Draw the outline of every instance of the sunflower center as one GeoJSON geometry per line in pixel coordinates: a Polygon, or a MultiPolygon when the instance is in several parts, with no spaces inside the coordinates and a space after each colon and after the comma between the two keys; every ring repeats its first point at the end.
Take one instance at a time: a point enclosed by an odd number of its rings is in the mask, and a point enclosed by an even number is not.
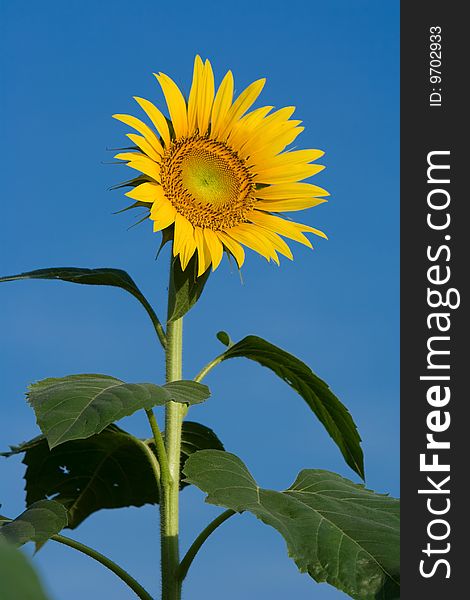
{"type": "Polygon", "coordinates": [[[218,206],[225,204],[233,200],[238,196],[239,188],[239,181],[235,174],[226,161],[216,155],[201,149],[195,149],[194,151],[187,154],[182,161],[181,168],[181,179],[183,185],[196,201],[206,204],[218,206]]]}
{"type": "Polygon", "coordinates": [[[217,230],[232,227],[247,220],[247,215],[252,209],[254,202],[254,184],[250,173],[237,154],[226,145],[206,137],[197,135],[174,142],[163,158],[161,169],[161,183],[166,196],[180,213],[190,221],[192,225],[217,230]]]}

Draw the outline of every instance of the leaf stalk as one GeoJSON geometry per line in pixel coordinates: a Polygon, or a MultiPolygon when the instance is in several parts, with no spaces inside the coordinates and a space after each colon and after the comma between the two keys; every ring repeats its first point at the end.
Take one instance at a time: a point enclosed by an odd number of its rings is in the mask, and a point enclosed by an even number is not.
{"type": "Polygon", "coordinates": [[[178,579],[182,582],[185,578],[190,567],[196,555],[204,543],[208,538],[216,529],[233,515],[237,514],[235,510],[229,509],[222,513],[211,522],[207,526],[197,537],[186,553],[179,566],[177,573],[178,579]]]}

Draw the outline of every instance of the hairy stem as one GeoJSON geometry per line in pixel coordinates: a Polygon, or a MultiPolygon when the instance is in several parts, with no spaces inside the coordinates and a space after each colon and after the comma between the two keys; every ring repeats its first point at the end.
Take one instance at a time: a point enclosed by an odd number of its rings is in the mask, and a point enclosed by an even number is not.
{"type": "Polygon", "coordinates": [[[228,509],[218,516],[210,523],[207,526],[197,537],[186,553],[179,566],[177,574],[178,579],[182,582],[186,576],[189,569],[196,555],[206,540],[219,526],[236,513],[233,509],[228,509]]]}
{"type": "MultiPolygon", "coordinates": [[[[162,485],[161,510],[161,538],[162,560],[162,600],[181,600],[181,583],[177,577],[177,570],[179,566],[179,488],[182,423],[186,410],[186,405],[171,401],[166,404],[165,423],[165,439],[166,455],[168,459],[169,480],[168,485],[162,485]]],[[[182,318],[172,321],[168,321],[166,335],[166,381],[170,382],[182,379],[182,344],[183,322],[182,318]]],[[[171,295],[175,293],[171,283],[172,278],[170,271],[169,306],[171,302],[171,295]]]]}
{"type": "Polygon", "coordinates": [[[169,470],[168,459],[164,442],[163,437],[160,430],[153,410],[146,410],[146,412],[152,432],[158,459],[159,470],[158,477],[158,484],[160,489],[168,486],[171,480],[171,476],[169,470]]]}

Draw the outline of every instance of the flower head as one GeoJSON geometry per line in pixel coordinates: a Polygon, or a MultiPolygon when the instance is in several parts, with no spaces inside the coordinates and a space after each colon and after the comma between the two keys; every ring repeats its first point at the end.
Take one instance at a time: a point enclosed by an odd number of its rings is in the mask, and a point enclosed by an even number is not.
{"type": "Polygon", "coordinates": [[[127,196],[148,207],[155,232],[174,227],[173,254],[180,257],[183,271],[196,252],[198,257],[198,276],[212,266],[214,271],[220,263],[224,250],[233,256],[240,268],[244,261],[243,245],[279,264],[278,253],[292,259],[292,252],[283,237],[313,247],[304,233],[310,232],[325,238],[324,233],[312,227],[293,222],[274,214],[305,209],[322,203],[328,193],[320,187],[301,181],[319,172],[324,166],[311,163],[324,155],[320,150],[285,150],[303,130],[298,120],[292,120],[294,106],[276,110],[271,106],[264,106],[248,112],[262,91],[265,79],[254,81],[233,101],[234,83],[232,73],[227,72],[216,93],[211,63],[196,56],[192,85],[187,102],[173,80],[162,72],[155,75],[162,89],[168,107],[169,119],[152,103],[142,98],[134,98],[152,123],[153,128],[133,116],[118,114],[113,116],[138,132],[128,134],[136,149],[117,154],[116,158],[126,161],[128,166],[141,172],[127,196]]]}

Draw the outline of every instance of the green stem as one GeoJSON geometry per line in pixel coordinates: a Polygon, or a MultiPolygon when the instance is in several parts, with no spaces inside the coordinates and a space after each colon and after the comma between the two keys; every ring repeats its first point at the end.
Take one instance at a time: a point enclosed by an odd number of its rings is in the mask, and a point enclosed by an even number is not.
{"type": "Polygon", "coordinates": [[[160,465],[157,458],[147,442],[138,438],[134,438],[137,445],[138,444],[147,457],[150,467],[151,468],[155,478],[155,481],[158,493],[158,499],[161,495],[161,474],[160,465]]]}
{"type": "Polygon", "coordinates": [[[215,367],[223,361],[225,357],[225,353],[222,353],[222,354],[218,356],[206,365],[199,373],[194,379],[194,381],[199,382],[201,382],[204,377],[215,367]]]}
{"type": "Polygon", "coordinates": [[[147,417],[149,421],[153,435],[159,466],[158,481],[159,487],[167,487],[171,481],[171,477],[169,469],[168,460],[163,437],[160,430],[153,410],[146,410],[147,417]]]}
{"type": "Polygon", "coordinates": [[[236,513],[234,510],[228,509],[213,520],[197,537],[182,560],[178,569],[177,574],[178,579],[182,582],[185,578],[190,567],[196,555],[206,540],[218,527],[236,513]]]}
{"type": "Polygon", "coordinates": [[[133,590],[137,597],[143,600],[152,600],[152,596],[129,574],[122,568],[104,555],[93,549],[73,539],[60,535],[53,535],[50,539],[79,551],[100,563],[111,571],[121,579],[127,586],[133,590]]]}
{"type": "MultiPolygon", "coordinates": [[[[187,408],[184,404],[171,401],[166,404],[165,423],[165,443],[170,479],[167,485],[162,485],[161,512],[162,585],[162,600],[181,600],[181,584],[176,575],[179,564],[179,490],[182,423],[187,408]]],[[[182,379],[182,344],[183,320],[181,318],[167,323],[166,342],[166,381],[170,382],[182,379]]],[[[171,305],[172,296],[175,292],[171,283],[172,279],[170,271],[169,305],[171,305]]]]}

